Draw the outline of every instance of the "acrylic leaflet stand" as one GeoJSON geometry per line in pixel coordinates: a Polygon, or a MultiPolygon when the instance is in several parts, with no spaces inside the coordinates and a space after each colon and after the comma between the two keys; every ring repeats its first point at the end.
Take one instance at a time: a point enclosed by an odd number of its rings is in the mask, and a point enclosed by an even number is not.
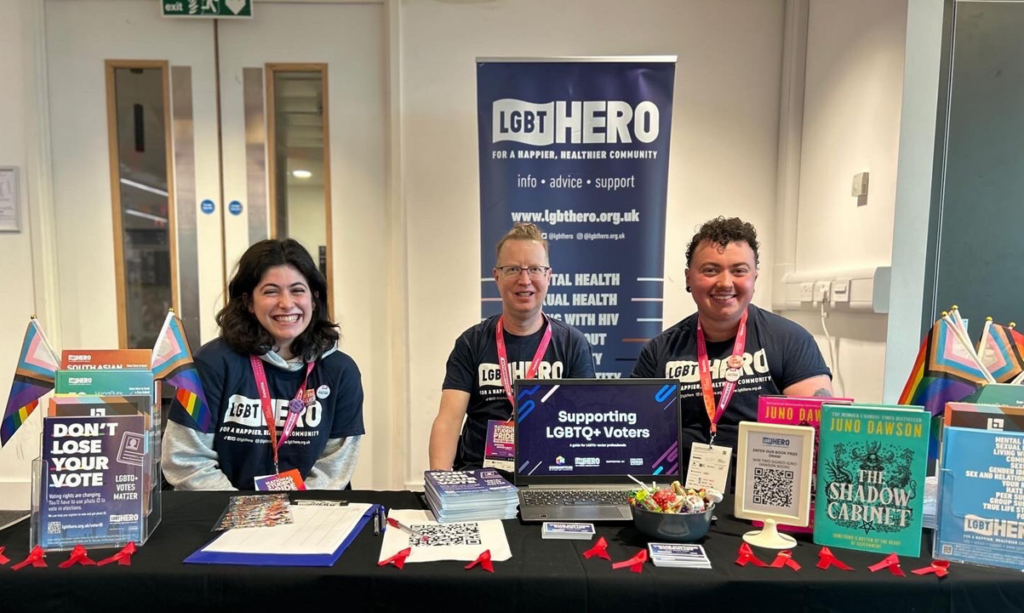
{"type": "Polygon", "coordinates": [[[59,387],[44,416],[40,456],[32,462],[30,547],[41,546],[44,551],[72,550],[78,543],[88,548],[120,548],[132,541],[142,546],[160,523],[162,512],[160,455],[161,441],[160,386],[149,371],[126,371],[106,371],[103,376],[131,378],[131,389],[124,395],[70,395],[59,387]],[[148,386],[148,394],[136,395],[140,377],[148,386]]]}

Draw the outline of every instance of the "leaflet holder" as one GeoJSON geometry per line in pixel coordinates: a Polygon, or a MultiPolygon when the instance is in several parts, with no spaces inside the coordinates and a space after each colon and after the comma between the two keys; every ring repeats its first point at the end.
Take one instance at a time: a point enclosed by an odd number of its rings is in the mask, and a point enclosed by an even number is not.
{"type": "Polygon", "coordinates": [[[161,521],[162,509],[160,457],[161,443],[160,387],[150,371],[104,372],[107,377],[129,372],[133,382],[148,379],[147,401],[134,394],[132,406],[143,410],[127,411],[123,396],[68,396],[58,377],[57,396],[50,400],[49,409],[44,416],[39,457],[32,461],[30,547],[40,546],[45,551],[71,551],[78,543],[88,548],[120,548],[132,542],[140,546],[147,541],[161,521]]]}

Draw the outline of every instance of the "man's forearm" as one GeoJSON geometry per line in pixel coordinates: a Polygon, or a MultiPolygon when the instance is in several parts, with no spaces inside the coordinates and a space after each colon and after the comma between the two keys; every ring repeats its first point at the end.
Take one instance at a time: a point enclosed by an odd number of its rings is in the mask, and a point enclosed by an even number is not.
{"type": "Polygon", "coordinates": [[[448,424],[435,421],[431,432],[428,453],[430,470],[451,470],[454,461],[456,448],[458,443],[459,433],[457,429],[448,424]]]}

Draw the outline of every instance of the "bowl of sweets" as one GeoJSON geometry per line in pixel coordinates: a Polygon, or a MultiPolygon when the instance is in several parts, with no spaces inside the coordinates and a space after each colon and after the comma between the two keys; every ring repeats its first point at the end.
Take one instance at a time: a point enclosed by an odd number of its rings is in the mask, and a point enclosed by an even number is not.
{"type": "Polygon", "coordinates": [[[653,539],[672,542],[692,542],[700,539],[706,534],[711,522],[715,503],[722,501],[722,494],[715,490],[683,488],[677,480],[671,487],[657,489],[645,488],[635,491],[629,498],[630,505],[635,527],[643,534],[653,539]]]}

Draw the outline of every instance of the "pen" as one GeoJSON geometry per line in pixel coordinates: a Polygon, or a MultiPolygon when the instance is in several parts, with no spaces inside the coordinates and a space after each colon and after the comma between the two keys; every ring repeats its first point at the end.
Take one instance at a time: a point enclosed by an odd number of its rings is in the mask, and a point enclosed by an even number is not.
{"type": "Polygon", "coordinates": [[[392,518],[387,518],[387,524],[388,524],[401,530],[412,536],[417,537],[424,541],[428,540],[427,536],[403,524],[397,520],[392,518]]]}
{"type": "Polygon", "coordinates": [[[381,526],[382,531],[386,529],[386,518],[385,511],[383,505],[378,505],[377,514],[377,518],[381,526]]]}
{"type": "Polygon", "coordinates": [[[381,526],[379,513],[375,513],[373,518],[374,522],[374,536],[380,536],[380,528],[381,526]]]}

